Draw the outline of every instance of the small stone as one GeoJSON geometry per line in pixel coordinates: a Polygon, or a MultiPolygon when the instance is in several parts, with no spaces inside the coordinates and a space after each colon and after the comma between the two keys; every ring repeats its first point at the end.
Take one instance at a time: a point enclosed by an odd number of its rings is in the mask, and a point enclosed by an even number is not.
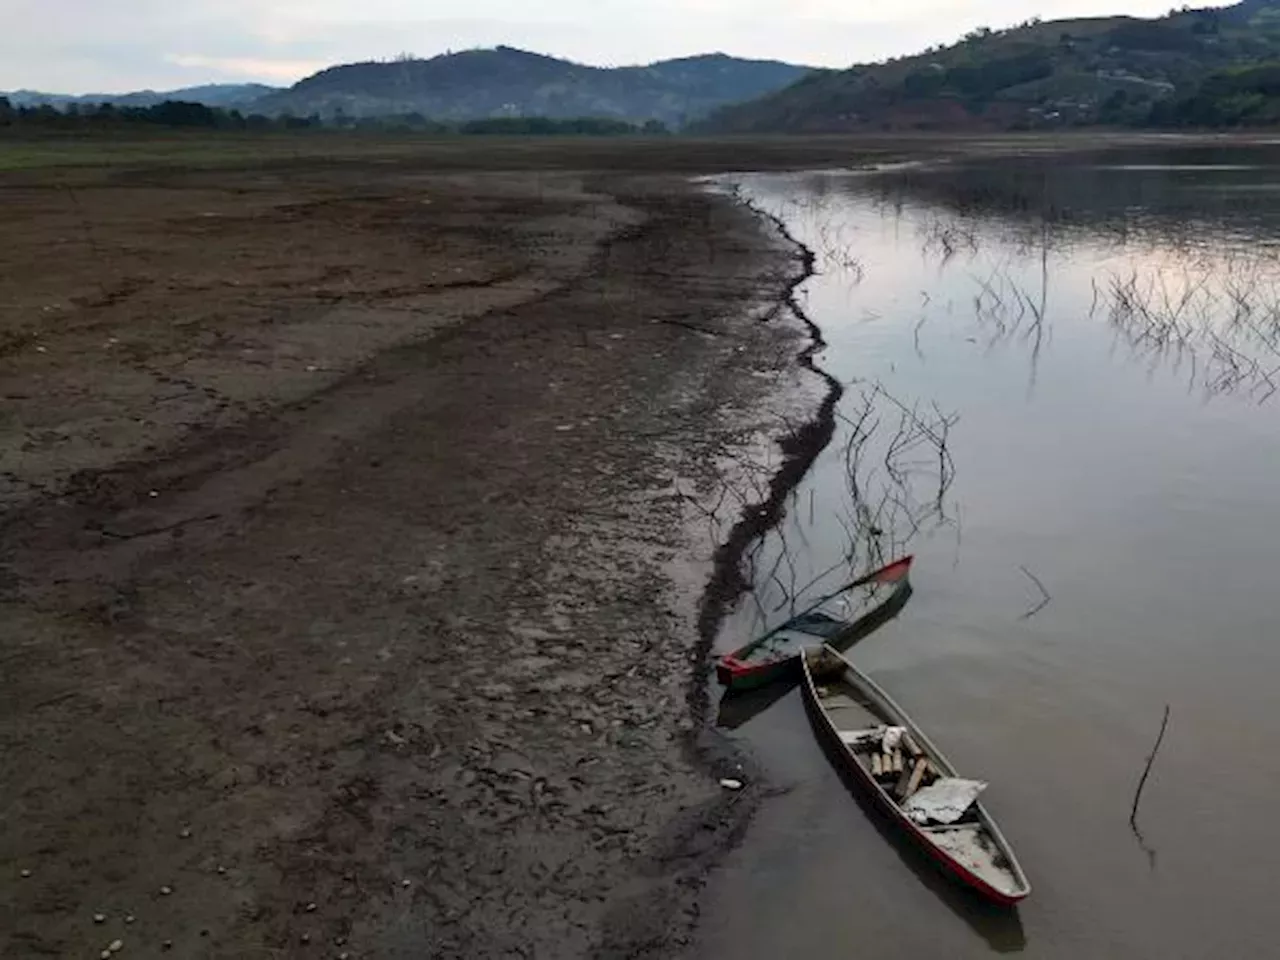
{"type": "Polygon", "coordinates": [[[224,866],[218,866],[217,871],[218,875],[227,875],[227,868],[224,866]]]}
{"type": "Polygon", "coordinates": [[[350,952],[343,952],[338,955],[338,960],[350,960],[350,952]]]}
{"type": "Polygon", "coordinates": [[[179,834],[180,838],[184,839],[188,839],[192,837],[193,833],[192,829],[189,827],[184,827],[179,834]]]}
{"type": "Polygon", "coordinates": [[[307,904],[305,908],[306,912],[314,912],[317,908],[317,904],[313,902],[307,904]]]}
{"type": "Polygon", "coordinates": [[[113,956],[110,950],[105,949],[101,951],[100,956],[101,960],[109,960],[113,956]]]}
{"type": "Polygon", "coordinates": [[[335,945],[340,946],[344,946],[346,943],[346,938],[341,936],[335,938],[335,945]]]}
{"type": "Polygon", "coordinates": [[[315,365],[306,365],[306,372],[311,373],[317,372],[319,368],[315,365]]]}
{"type": "Polygon", "coordinates": [[[721,787],[727,790],[734,791],[741,791],[745,785],[741,780],[733,779],[724,779],[720,781],[721,787]]]}
{"type": "Polygon", "coordinates": [[[124,919],[125,924],[133,924],[136,919],[133,915],[127,915],[124,919]]]}
{"type": "Polygon", "coordinates": [[[24,869],[20,871],[20,876],[25,879],[32,877],[32,871],[29,869],[24,869]]]}
{"type": "Polygon", "coordinates": [[[402,881],[401,886],[404,888],[408,888],[412,885],[412,880],[406,879],[402,881]]]}
{"type": "Polygon", "coordinates": [[[98,913],[93,916],[93,922],[96,924],[100,924],[105,923],[106,919],[107,919],[105,915],[101,913],[98,913]]]}
{"type": "Polygon", "coordinates": [[[109,943],[108,952],[113,954],[122,950],[124,946],[123,940],[117,939],[109,943]]]}
{"type": "Polygon", "coordinates": [[[173,949],[173,940],[165,940],[162,944],[162,949],[166,951],[173,949]]]}
{"type": "Polygon", "coordinates": [[[311,939],[310,934],[302,934],[300,937],[300,942],[305,945],[310,943],[311,939]]]}
{"type": "Polygon", "coordinates": [[[165,885],[159,889],[159,893],[163,896],[168,896],[173,893],[173,889],[169,886],[165,885]]]}
{"type": "Polygon", "coordinates": [[[159,498],[159,491],[151,490],[148,495],[151,498],[159,498]]]}

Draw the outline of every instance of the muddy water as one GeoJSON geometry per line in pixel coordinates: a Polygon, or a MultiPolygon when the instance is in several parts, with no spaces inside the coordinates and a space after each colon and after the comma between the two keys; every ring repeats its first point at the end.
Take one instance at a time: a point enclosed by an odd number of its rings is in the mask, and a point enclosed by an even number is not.
{"type": "Polygon", "coordinates": [[[901,617],[850,651],[930,732],[961,770],[991,781],[987,802],[1021,858],[1036,890],[1016,914],[987,910],[958,892],[861,808],[816,747],[797,692],[766,698],[734,728],[777,790],[710,889],[701,936],[709,957],[974,957],[1019,951],[1034,957],[1222,957],[1274,955],[1274,897],[1280,886],[1280,488],[1280,148],[1241,153],[1204,150],[998,162],[930,170],[747,177],[740,189],[815,252],[819,273],[801,291],[802,304],[830,343],[820,363],[846,385],[836,439],[792,500],[784,525],[754,554],[755,593],[725,631],[727,648],[855,569],[906,551],[917,554],[916,593],[901,617]],[[1128,824],[1134,789],[1168,704],[1171,725],[1142,800],[1137,837],[1128,824]]]}

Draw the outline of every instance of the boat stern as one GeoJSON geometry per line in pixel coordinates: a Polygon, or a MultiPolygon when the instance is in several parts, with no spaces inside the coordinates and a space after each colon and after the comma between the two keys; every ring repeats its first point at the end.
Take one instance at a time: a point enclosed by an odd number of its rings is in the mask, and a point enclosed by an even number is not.
{"type": "Polygon", "coordinates": [[[783,676],[793,661],[789,659],[772,660],[761,663],[750,663],[729,655],[719,659],[716,664],[717,678],[721,685],[732,691],[740,692],[754,690],[767,685],[783,676]]]}

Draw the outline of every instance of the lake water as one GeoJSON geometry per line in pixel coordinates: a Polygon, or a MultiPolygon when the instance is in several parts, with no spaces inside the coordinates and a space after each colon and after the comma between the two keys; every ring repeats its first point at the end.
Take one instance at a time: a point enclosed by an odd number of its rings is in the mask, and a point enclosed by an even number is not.
{"type": "Polygon", "coordinates": [[[803,307],[830,343],[819,363],[847,386],[836,438],[792,500],[785,523],[755,554],[756,594],[725,629],[725,649],[784,617],[796,595],[815,598],[849,572],[909,551],[917,555],[914,595],[901,617],[853,647],[850,655],[908,709],[963,773],[991,781],[985,802],[1013,844],[1036,889],[1015,914],[985,909],[953,887],[857,803],[818,748],[795,690],[733,730],[779,787],[709,890],[701,936],[709,957],[973,957],[1020,951],[1031,957],[1199,958],[1275,955],[1275,896],[1280,890],[1280,334],[1280,148],[1247,150],[1197,149],[1016,159],[865,174],[754,175],[739,181],[744,196],[781,219],[817,256],[819,273],[800,290],[803,307]],[[1140,839],[1128,824],[1134,791],[1168,704],[1172,718],[1139,809],[1140,839]]]}

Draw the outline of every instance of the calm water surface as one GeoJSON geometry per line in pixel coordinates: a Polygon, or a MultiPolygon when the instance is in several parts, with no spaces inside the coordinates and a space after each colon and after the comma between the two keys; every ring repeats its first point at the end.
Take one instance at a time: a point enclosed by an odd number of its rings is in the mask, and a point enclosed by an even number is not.
{"type": "Polygon", "coordinates": [[[711,887],[701,936],[708,956],[974,957],[1019,951],[1034,957],[1235,957],[1276,955],[1274,918],[1280,879],[1280,392],[1280,149],[1022,159],[876,174],[758,175],[740,187],[818,254],[819,271],[800,298],[830,344],[820,362],[846,386],[837,438],[793,500],[785,524],[755,555],[756,594],[726,631],[725,648],[785,616],[793,595],[817,596],[847,571],[905,551],[917,554],[916,594],[900,618],[850,651],[912,713],[962,771],[991,781],[986,803],[1011,840],[1036,890],[1015,915],[985,910],[959,894],[858,806],[818,748],[794,690],[734,730],[781,787],[711,887]],[[1135,787],[1167,703],[1172,721],[1140,810],[1141,841],[1127,823],[1135,787]]]}

